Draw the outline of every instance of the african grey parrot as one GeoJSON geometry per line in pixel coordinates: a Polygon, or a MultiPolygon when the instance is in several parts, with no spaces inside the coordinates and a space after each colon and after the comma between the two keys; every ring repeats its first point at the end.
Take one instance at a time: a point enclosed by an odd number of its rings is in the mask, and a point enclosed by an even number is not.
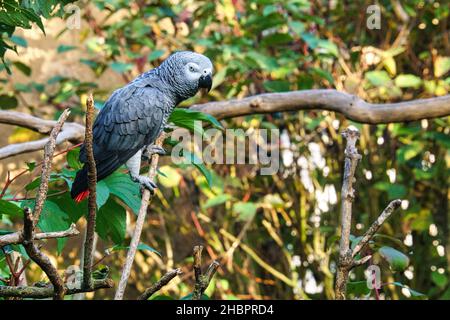
{"type": "MultiPolygon", "coordinates": [[[[164,153],[164,149],[156,147],[153,143],[164,128],[174,107],[184,100],[194,96],[200,88],[211,89],[213,67],[211,61],[203,55],[187,51],[181,51],[171,55],[158,67],[144,73],[125,86],[113,92],[99,113],[93,125],[93,149],[97,172],[97,181],[102,180],[124,164],[128,167],[131,179],[153,192],[156,187],[155,183],[145,176],[139,175],[142,153],[147,151],[151,153],[164,153]]],[[[83,144],[80,151],[79,160],[86,165],[77,172],[71,191],[72,198],[79,202],[88,197],[87,162],[86,152],[83,144]]]]}

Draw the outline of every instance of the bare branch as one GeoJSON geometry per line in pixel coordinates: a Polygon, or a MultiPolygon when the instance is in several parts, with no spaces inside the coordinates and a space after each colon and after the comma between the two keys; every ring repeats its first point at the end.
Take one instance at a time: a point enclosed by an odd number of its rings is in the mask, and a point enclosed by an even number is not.
{"type": "MultiPolygon", "coordinates": [[[[34,240],[39,240],[59,238],[70,237],[78,235],[79,231],[76,229],[76,225],[72,224],[69,229],[62,231],[42,233],[38,233],[34,235],[34,240]]],[[[21,244],[24,240],[22,231],[16,232],[0,236],[0,248],[6,245],[15,244],[21,244]]]]}
{"type": "Polygon", "coordinates": [[[377,219],[370,227],[365,233],[361,240],[358,243],[353,250],[352,257],[355,257],[365,246],[370,241],[381,226],[390,216],[396,209],[400,207],[402,200],[398,199],[391,202],[383,211],[377,219]]]}
{"type": "Polygon", "coordinates": [[[348,280],[348,275],[353,263],[350,247],[350,234],[352,214],[352,203],[354,199],[354,193],[353,184],[356,167],[361,157],[356,148],[356,143],[360,135],[358,129],[350,125],[342,134],[347,141],[345,152],[345,159],[344,174],[341,195],[341,235],[339,253],[339,258],[337,270],[335,289],[335,298],[338,300],[344,300],[345,298],[346,288],[348,280]]]}
{"type": "MultiPolygon", "coordinates": [[[[52,285],[46,287],[42,287],[30,286],[26,287],[6,286],[0,286],[0,297],[17,297],[24,298],[43,299],[51,297],[54,295],[54,290],[52,285]]],[[[93,287],[92,289],[88,289],[80,287],[76,288],[65,287],[66,295],[71,295],[79,293],[90,292],[95,291],[99,289],[110,288],[114,288],[114,282],[110,279],[106,279],[102,280],[94,280],[93,287]]]]}
{"type": "Polygon", "coordinates": [[[148,300],[151,296],[162,288],[166,285],[173,279],[177,276],[182,274],[182,272],[180,268],[172,270],[168,272],[158,281],[149,288],[145,290],[143,294],[139,296],[137,300],[148,300]]]}
{"type": "MultiPolygon", "coordinates": [[[[137,219],[135,224],[135,228],[130,244],[125,263],[117,290],[115,296],[114,300],[122,300],[126,287],[128,279],[130,275],[131,269],[140,240],[141,235],[143,227],[147,213],[147,209],[150,202],[153,196],[150,193],[148,189],[144,189],[142,196],[141,204],[137,219]]],[[[151,158],[150,169],[149,167],[148,177],[153,180],[156,175],[159,158],[159,154],[153,154],[151,158]]],[[[164,132],[156,139],[155,145],[162,146],[165,136],[164,132]]]]}
{"type": "Polygon", "coordinates": [[[54,287],[53,299],[58,300],[63,300],[65,293],[65,288],[64,283],[62,279],[48,257],[40,251],[38,247],[34,244],[33,240],[34,232],[34,221],[32,213],[29,208],[25,208],[24,211],[23,245],[30,259],[34,261],[45,273],[54,287]]]}
{"type": "Polygon", "coordinates": [[[41,180],[37,193],[33,215],[34,217],[34,228],[39,220],[44,204],[47,195],[48,189],[48,185],[51,172],[52,160],[56,145],[56,141],[57,137],[60,132],[63,125],[70,113],[70,109],[66,109],[60,116],[58,121],[52,130],[48,141],[44,148],[44,156],[42,165],[41,180]]]}
{"type": "MultiPolygon", "coordinates": [[[[21,143],[13,144],[0,148],[0,160],[17,155],[30,152],[42,150],[44,146],[49,142],[49,138],[45,138],[37,140],[26,142],[21,143]]],[[[59,145],[67,141],[76,143],[82,140],[84,133],[84,128],[74,122],[65,124],[60,134],[56,140],[56,145],[59,145]]]]}
{"type": "Polygon", "coordinates": [[[202,264],[202,256],[203,246],[199,245],[200,246],[195,246],[193,251],[194,263],[195,284],[192,296],[192,300],[200,300],[204,292],[208,288],[209,284],[217,270],[220,265],[218,261],[213,261],[209,266],[205,274],[202,274],[201,266],[202,264]]]}
{"type": "Polygon", "coordinates": [[[84,246],[83,271],[83,284],[85,288],[92,288],[93,284],[91,275],[92,271],[94,249],[94,241],[97,205],[96,204],[96,195],[97,173],[93,150],[93,133],[92,129],[94,120],[94,102],[92,94],[89,94],[86,104],[87,107],[86,116],[85,145],[87,158],[88,172],[88,186],[89,190],[88,207],[88,213],[86,231],[86,236],[84,246]]]}
{"type": "Polygon", "coordinates": [[[195,246],[193,250],[193,255],[194,261],[193,265],[196,282],[199,282],[202,274],[201,266],[202,264],[202,256],[203,246],[199,245],[200,246],[195,246]]]}

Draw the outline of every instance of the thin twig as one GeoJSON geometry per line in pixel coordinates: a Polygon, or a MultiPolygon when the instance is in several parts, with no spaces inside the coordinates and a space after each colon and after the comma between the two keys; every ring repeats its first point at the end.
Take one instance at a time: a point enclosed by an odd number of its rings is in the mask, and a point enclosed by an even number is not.
{"type": "MultiPolygon", "coordinates": [[[[76,229],[76,225],[72,224],[69,229],[62,231],[53,232],[39,233],[34,234],[34,240],[40,240],[58,238],[70,237],[78,235],[79,231],[76,229]]],[[[20,230],[20,232],[16,232],[0,236],[0,248],[6,245],[15,244],[21,244],[23,241],[23,234],[20,230]]]]}
{"type": "Polygon", "coordinates": [[[143,294],[139,296],[137,300],[147,300],[155,293],[170,282],[173,279],[177,276],[182,274],[182,272],[180,268],[172,270],[168,272],[158,281],[149,288],[145,290],[143,294]]]}
{"type": "MultiPolygon", "coordinates": [[[[119,283],[115,296],[114,300],[122,300],[126,287],[128,279],[130,275],[131,269],[140,240],[141,235],[143,227],[147,213],[147,209],[150,202],[153,196],[151,195],[149,190],[144,189],[142,196],[141,204],[138,215],[135,225],[135,229],[131,240],[130,245],[119,283]]],[[[159,158],[159,154],[153,154],[151,158],[151,162],[148,174],[148,177],[153,180],[156,176],[159,158]]],[[[161,133],[154,144],[161,147],[165,138],[165,134],[161,133]]]]}
{"type": "Polygon", "coordinates": [[[24,211],[23,245],[30,259],[34,261],[45,273],[54,287],[53,300],[63,300],[65,293],[65,288],[64,283],[57,270],[52,264],[49,258],[39,250],[39,248],[35,245],[33,241],[34,229],[34,222],[32,213],[30,208],[25,208],[24,211]]]}
{"type": "Polygon", "coordinates": [[[92,289],[93,285],[92,276],[91,278],[94,250],[94,241],[96,217],[96,195],[97,173],[93,150],[93,130],[92,132],[94,113],[94,103],[92,94],[89,94],[86,104],[87,109],[86,114],[85,145],[87,158],[88,172],[88,187],[89,191],[88,206],[88,213],[86,231],[86,235],[84,245],[83,272],[83,284],[85,288],[92,289]]]}
{"type": "Polygon", "coordinates": [[[361,157],[356,148],[356,143],[360,135],[358,129],[350,125],[342,134],[347,141],[345,152],[345,161],[343,182],[341,194],[341,235],[339,253],[339,258],[337,270],[335,289],[335,300],[344,300],[345,296],[349,273],[353,263],[353,260],[350,248],[350,234],[352,215],[352,203],[354,199],[354,191],[353,186],[356,167],[361,157]]]}
{"type": "Polygon", "coordinates": [[[392,201],[383,211],[377,219],[370,227],[365,233],[362,238],[357,244],[354,248],[352,252],[353,259],[367,244],[370,241],[381,226],[390,216],[396,209],[400,207],[402,201],[399,199],[392,201]]]}

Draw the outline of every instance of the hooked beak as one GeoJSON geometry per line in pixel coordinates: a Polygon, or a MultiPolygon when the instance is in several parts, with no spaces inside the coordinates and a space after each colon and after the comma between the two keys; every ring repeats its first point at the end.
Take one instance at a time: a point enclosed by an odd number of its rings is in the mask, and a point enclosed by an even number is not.
{"type": "Polygon", "coordinates": [[[212,85],[212,78],[211,74],[206,74],[208,75],[202,75],[199,79],[198,86],[199,88],[203,88],[207,90],[208,93],[211,89],[212,85]]]}

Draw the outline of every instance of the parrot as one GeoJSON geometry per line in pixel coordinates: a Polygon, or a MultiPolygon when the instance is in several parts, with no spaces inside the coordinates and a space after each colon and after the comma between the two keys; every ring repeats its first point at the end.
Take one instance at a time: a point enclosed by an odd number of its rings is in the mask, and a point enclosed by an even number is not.
{"type": "MultiPolygon", "coordinates": [[[[123,87],[114,91],[104,104],[94,122],[93,127],[93,150],[97,173],[97,182],[107,177],[124,164],[128,168],[131,179],[153,193],[157,185],[149,177],[140,175],[141,157],[153,154],[165,155],[165,149],[154,144],[155,140],[168,125],[168,118],[176,106],[183,101],[196,95],[199,90],[203,89],[209,92],[212,86],[213,65],[209,58],[201,54],[189,51],[180,51],[172,54],[157,67],[142,74],[123,87]]],[[[71,189],[71,197],[78,203],[88,197],[88,167],[85,145],[80,146],[79,160],[84,165],[76,174],[71,189]]]]}

